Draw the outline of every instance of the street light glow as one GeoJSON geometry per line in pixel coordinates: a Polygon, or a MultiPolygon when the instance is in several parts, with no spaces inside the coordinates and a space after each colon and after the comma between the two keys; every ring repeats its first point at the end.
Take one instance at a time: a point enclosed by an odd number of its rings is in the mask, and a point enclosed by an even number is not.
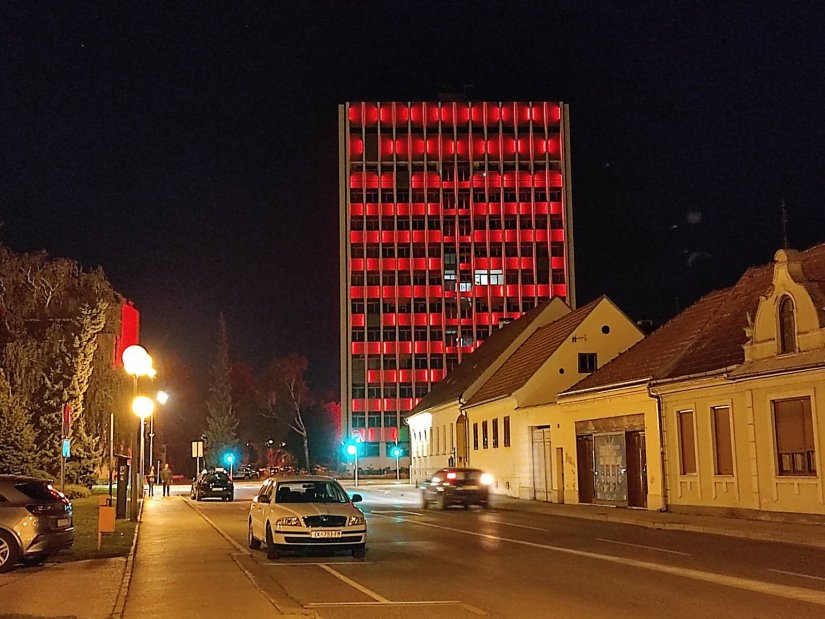
{"type": "Polygon", "coordinates": [[[150,398],[143,396],[136,396],[132,403],[132,410],[136,415],[142,419],[144,419],[152,414],[154,410],[154,402],[150,398]]]}
{"type": "Polygon", "coordinates": [[[150,375],[154,370],[152,367],[152,361],[151,357],[143,347],[138,345],[133,345],[126,348],[122,355],[122,359],[125,371],[132,376],[145,376],[150,375]]]}
{"type": "Polygon", "coordinates": [[[157,401],[162,405],[166,404],[169,398],[169,394],[167,392],[163,391],[159,391],[156,396],[157,401]]]}

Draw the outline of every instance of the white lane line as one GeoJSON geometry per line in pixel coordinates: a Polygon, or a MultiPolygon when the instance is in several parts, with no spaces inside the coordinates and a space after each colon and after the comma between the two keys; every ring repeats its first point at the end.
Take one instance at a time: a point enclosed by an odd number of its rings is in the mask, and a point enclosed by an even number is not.
{"type": "Polygon", "coordinates": [[[369,597],[383,604],[388,604],[391,602],[386,598],[344,575],[325,564],[319,564],[318,566],[347,584],[360,591],[369,597]]]}
{"type": "Polygon", "coordinates": [[[825,578],[823,577],[816,576],[802,573],[798,573],[789,571],[768,568],[768,571],[789,575],[817,580],[821,581],[825,581],[825,578]]]}
{"type": "Polygon", "coordinates": [[[367,515],[371,514],[386,515],[409,515],[418,517],[423,516],[423,514],[415,512],[400,510],[372,510],[368,512],[367,511],[367,515]]]}
{"type": "Polygon", "coordinates": [[[388,606],[458,606],[463,608],[474,614],[485,617],[488,613],[479,608],[458,600],[423,600],[421,601],[408,601],[383,603],[379,602],[331,602],[311,603],[305,604],[305,608],[332,607],[365,607],[388,606]]]}
{"type": "Polygon", "coordinates": [[[301,562],[297,561],[293,562],[269,562],[263,565],[270,567],[290,567],[311,566],[334,565],[344,565],[353,566],[370,564],[373,562],[367,561],[357,561],[349,562],[345,561],[315,562],[301,562]]]}
{"type": "Polygon", "coordinates": [[[601,538],[596,538],[596,541],[638,548],[646,549],[666,553],[684,556],[693,556],[689,553],[688,553],[644,545],[636,544],[601,538]]]}
{"type": "Polygon", "coordinates": [[[401,519],[411,524],[450,531],[472,536],[531,547],[633,567],[730,587],[825,606],[825,591],[821,591],[754,580],[745,578],[681,567],[658,564],[650,562],[555,546],[481,533],[410,519],[401,519]]]}
{"type": "Polygon", "coordinates": [[[491,523],[521,528],[539,531],[547,532],[551,531],[549,529],[519,524],[513,523],[497,520],[490,520],[489,522],[491,523]]]}

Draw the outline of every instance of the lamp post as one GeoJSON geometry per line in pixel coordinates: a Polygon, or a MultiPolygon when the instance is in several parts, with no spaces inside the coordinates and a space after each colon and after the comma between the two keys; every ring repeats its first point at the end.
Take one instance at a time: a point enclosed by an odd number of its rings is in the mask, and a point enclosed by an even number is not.
{"type": "Polygon", "coordinates": [[[146,418],[151,416],[154,410],[154,401],[148,397],[142,396],[138,396],[133,399],[132,406],[132,410],[140,419],[140,479],[143,480],[145,476],[145,422],[146,418]]]}
{"type": "MultiPolygon", "coordinates": [[[[133,377],[133,412],[134,410],[134,400],[137,399],[138,383],[138,377],[152,375],[153,371],[151,357],[142,346],[134,345],[126,348],[122,355],[122,359],[125,371],[133,377]]],[[[142,453],[140,467],[136,466],[135,459],[135,453],[138,448],[133,434],[132,445],[131,487],[130,500],[130,520],[136,523],[138,519],[138,470],[143,470],[142,453]]],[[[139,427],[141,445],[143,442],[143,422],[139,427]]],[[[112,445],[110,445],[110,455],[113,460],[113,454],[111,453],[112,445]]]]}
{"type": "MultiPolygon", "coordinates": [[[[150,441],[149,446],[149,458],[150,470],[154,463],[153,456],[154,427],[154,414],[152,414],[150,418],[150,422],[149,437],[150,441]]],[[[155,398],[158,403],[163,406],[168,402],[169,396],[165,391],[158,391],[155,398]]],[[[159,476],[159,466],[156,472],[156,476],[159,476]]]]}

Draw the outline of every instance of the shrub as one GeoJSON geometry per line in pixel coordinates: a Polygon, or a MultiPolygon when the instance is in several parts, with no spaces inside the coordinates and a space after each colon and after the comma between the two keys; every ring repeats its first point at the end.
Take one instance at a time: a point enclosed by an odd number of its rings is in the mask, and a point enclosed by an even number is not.
{"type": "Polygon", "coordinates": [[[77,499],[89,497],[91,494],[91,490],[85,486],[74,484],[67,484],[63,492],[68,499],[77,499]]]}

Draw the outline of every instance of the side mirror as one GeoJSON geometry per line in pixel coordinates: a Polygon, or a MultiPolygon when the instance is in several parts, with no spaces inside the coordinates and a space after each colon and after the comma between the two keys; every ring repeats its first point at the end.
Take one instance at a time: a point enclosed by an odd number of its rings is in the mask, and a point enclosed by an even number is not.
{"type": "Polygon", "coordinates": [[[361,495],[359,494],[353,494],[352,498],[351,499],[352,503],[355,503],[363,501],[363,499],[361,495]]]}

